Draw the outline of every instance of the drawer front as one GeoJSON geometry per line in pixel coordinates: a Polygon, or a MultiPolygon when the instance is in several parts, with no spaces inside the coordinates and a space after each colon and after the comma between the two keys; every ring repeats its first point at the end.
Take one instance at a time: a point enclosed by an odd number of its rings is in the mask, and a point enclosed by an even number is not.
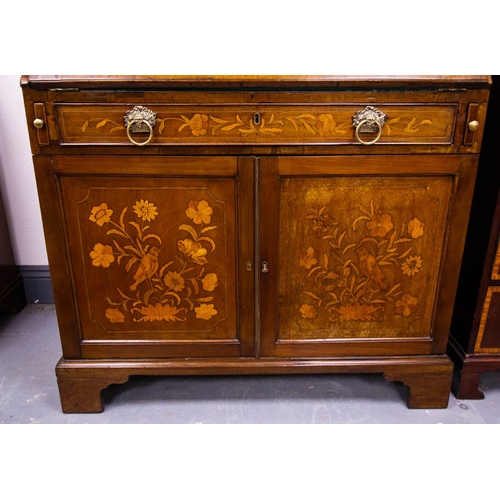
{"type": "Polygon", "coordinates": [[[145,107],[156,113],[156,122],[152,129],[140,133],[128,132],[124,119],[127,112],[134,108],[134,104],[88,104],[57,104],[55,108],[60,142],[64,145],[133,145],[133,141],[158,145],[281,144],[356,144],[374,141],[381,144],[413,144],[417,145],[434,144],[441,145],[452,144],[457,116],[458,106],[452,103],[436,104],[426,103],[390,104],[377,104],[375,108],[385,115],[384,123],[371,132],[356,131],[352,121],[356,113],[365,109],[365,104],[258,105],[254,104],[222,105],[162,105],[145,103],[145,107]]]}

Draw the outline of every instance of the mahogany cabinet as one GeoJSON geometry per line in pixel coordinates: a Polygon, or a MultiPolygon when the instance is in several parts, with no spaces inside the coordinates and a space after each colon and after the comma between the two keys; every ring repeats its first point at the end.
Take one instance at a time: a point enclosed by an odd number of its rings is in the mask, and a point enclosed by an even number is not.
{"type": "Polygon", "coordinates": [[[409,408],[447,407],[453,365],[445,353],[489,96],[490,77],[249,77],[131,77],[34,76],[21,78],[56,304],[63,355],[56,368],[63,412],[102,412],[101,391],[110,384],[123,383],[132,375],[177,375],[313,373],[381,373],[387,380],[403,382],[409,389],[409,408]]]}
{"type": "Polygon", "coordinates": [[[452,388],[458,399],[481,399],[485,396],[478,386],[481,373],[500,369],[500,196],[500,128],[497,118],[500,108],[500,76],[494,75],[490,94],[489,107],[477,178],[459,283],[450,332],[449,353],[455,363],[458,372],[452,388]]]}

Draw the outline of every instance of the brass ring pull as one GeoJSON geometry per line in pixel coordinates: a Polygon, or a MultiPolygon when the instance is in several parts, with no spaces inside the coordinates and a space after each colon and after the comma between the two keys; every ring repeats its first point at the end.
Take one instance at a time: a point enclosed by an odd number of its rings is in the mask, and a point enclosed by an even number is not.
{"type": "Polygon", "coordinates": [[[143,106],[136,106],[131,110],[130,110],[125,113],[124,120],[126,127],[126,132],[129,139],[132,143],[138,146],[145,146],[153,139],[153,129],[156,124],[157,113],[143,106]],[[137,142],[131,137],[131,133],[143,133],[145,132],[149,132],[149,136],[147,140],[143,142],[137,142]]]}
{"type": "Polygon", "coordinates": [[[367,106],[362,110],[357,111],[353,118],[352,124],[355,128],[355,137],[362,145],[369,145],[373,144],[379,140],[381,136],[383,127],[387,118],[387,115],[378,109],[372,106],[367,106]],[[359,133],[377,133],[376,137],[370,141],[365,141],[361,139],[359,133]]]}
{"type": "Polygon", "coordinates": [[[140,120],[131,120],[128,124],[126,128],[126,131],[128,139],[134,144],[138,146],[144,146],[146,145],[152,140],[153,136],[153,129],[149,122],[146,120],[142,119],[140,120]],[[149,136],[146,141],[142,142],[138,142],[133,139],[130,134],[130,127],[135,124],[141,124],[143,123],[148,127],[149,131],[149,136]]]}
{"type": "Polygon", "coordinates": [[[365,141],[360,138],[359,134],[359,130],[364,124],[368,122],[369,121],[365,119],[360,122],[355,129],[355,134],[356,138],[361,144],[365,145],[369,145],[373,144],[378,141],[381,136],[382,132],[382,125],[377,121],[372,122],[378,126],[378,132],[376,137],[371,141],[365,141]]]}

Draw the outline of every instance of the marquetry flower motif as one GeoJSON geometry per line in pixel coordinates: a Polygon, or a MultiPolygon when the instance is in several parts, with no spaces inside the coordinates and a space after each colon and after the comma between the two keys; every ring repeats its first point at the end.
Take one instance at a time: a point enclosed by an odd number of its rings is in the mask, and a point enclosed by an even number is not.
{"type": "Polygon", "coordinates": [[[177,272],[173,271],[169,271],[164,278],[164,282],[168,289],[178,292],[182,291],[185,287],[185,281],[183,277],[177,272]]]}
{"type": "Polygon", "coordinates": [[[125,316],[117,309],[112,309],[110,308],[105,311],[105,317],[112,323],[121,323],[125,321],[125,316]]]}
{"type": "Polygon", "coordinates": [[[137,322],[162,321],[186,321],[187,318],[181,318],[177,317],[180,312],[187,310],[184,308],[180,308],[174,307],[168,304],[156,303],[158,304],[145,306],[146,307],[136,308],[135,310],[141,313],[142,317],[139,319],[133,319],[137,322]]]}
{"type": "Polygon", "coordinates": [[[211,216],[213,213],[213,209],[209,205],[207,201],[203,200],[199,201],[192,200],[189,202],[189,206],[185,213],[194,223],[199,225],[203,223],[208,224],[211,222],[211,216]]]}
{"type": "Polygon", "coordinates": [[[104,245],[100,243],[97,243],[89,254],[92,260],[92,265],[96,267],[101,267],[108,268],[115,259],[112,247],[108,245],[104,245]]]}
{"type": "Polygon", "coordinates": [[[312,267],[318,263],[318,252],[314,252],[316,251],[312,247],[308,247],[306,251],[307,252],[302,252],[300,255],[299,265],[307,269],[311,269],[312,267]]]}
{"type": "Polygon", "coordinates": [[[213,273],[208,273],[202,280],[202,285],[204,290],[207,291],[213,291],[218,285],[218,279],[217,274],[213,273]]]}
{"type": "MultiPolygon", "coordinates": [[[[336,288],[342,288],[346,286],[351,272],[350,268],[347,267],[342,270],[342,276],[333,271],[328,272],[321,277],[321,281],[323,288],[324,292],[332,292],[336,288]]],[[[319,282],[319,276],[318,279],[319,282]]]]}
{"type": "Polygon", "coordinates": [[[424,233],[424,223],[417,218],[415,217],[408,222],[408,229],[407,227],[408,232],[414,240],[415,239],[421,237],[424,233]]]}
{"type": "Polygon", "coordinates": [[[370,221],[366,223],[366,228],[370,231],[370,235],[373,236],[384,237],[388,232],[392,230],[394,226],[393,224],[391,215],[387,214],[377,215],[379,214],[373,214],[370,221]]]}
{"type": "Polygon", "coordinates": [[[326,233],[334,226],[338,224],[338,221],[325,212],[325,207],[321,208],[323,209],[310,214],[305,218],[311,220],[313,227],[313,231],[316,236],[322,236],[326,233]]]}
{"type": "Polygon", "coordinates": [[[401,266],[403,273],[408,276],[413,276],[420,271],[423,262],[421,256],[413,255],[414,256],[409,256],[401,266]]]}
{"type": "Polygon", "coordinates": [[[133,209],[135,214],[144,221],[148,221],[149,222],[155,219],[156,215],[158,215],[157,208],[153,203],[149,203],[148,200],[142,200],[138,201],[133,205],[133,209]]]}
{"type": "Polygon", "coordinates": [[[211,317],[217,314],[217,309],[216,311],[213,304],[202,304],[201,306],[197,307],[194,309],[196,313],[196,318],[200,319],[209,320],[211,319],[211,317]]]}
{"type": "Polygon", "coordinates": [[[98,206],[93,207],[89,219],[94,222],[98,225],[102,227],[105,223],[110,222],[110,218],[113,213],[113,210],[109,209],[107,203],[103,203],[98,206]]]}
{"type": "Polygon", "coordinates": [[[311,319],[315,318],[318,314],[318,312],[315,307],[309,304],[302,304],[299,310],[303,318],[307,319],[311,319]]]}
{"type": "Polygon", "coordinates": [[[417,307],[418,298],[409,294],[404,294],[395,304],[394,313],[402,315],[406,317],[416,311],[417,307]]]}
{"type": "Polygon", "coordinates": [[[331,113],[327,114],[323,114],[319,115],[319,118],[317,122],[317,127],[320,135],[325,136],[331,136],[335,131],[336,123],[331,113]]]}
{"type": "Polygon", "coordinates": [[[207,249],[202,246],[201,244],[190,239],[178,240],[178,249],[194,262],[200,265],[204,265],[207,261],[206,257],[207,253],[207,249]]]}
{"type": "Polygon", "coordinates": [[[340,314],[340,317],[336,318],[336,320],[343,321],[349,321],[353,320],[362,321],[378,321],[378,318],[374,316],[374,313],[380,310],[384,311],[383,307],[366,304],[361,304],[357,302],[356,303],[332,308],[340,314]]]}
{"type": "Polygon", "coordinates": [[[192,134],[197,137],[207,134],[208,124],[208,116],[204,114],[196,114],[189,120],[189,124],[192,134]]]}

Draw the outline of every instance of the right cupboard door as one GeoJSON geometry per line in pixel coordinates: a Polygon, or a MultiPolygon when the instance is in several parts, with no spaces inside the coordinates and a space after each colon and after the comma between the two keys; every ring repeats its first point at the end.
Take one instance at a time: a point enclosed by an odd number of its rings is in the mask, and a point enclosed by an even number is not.
{"type": "Polygon", "coordinates": [[[325,356],[375,356],[444,353],[448,334],[449,320],[459,271],[468,211],[475,175],[470,158],[457,155],[394,156],[377,155],[331,157],[280,157],[261,159],[259,167],[260,273],[260,355],[290,357],[325,356]]]}

